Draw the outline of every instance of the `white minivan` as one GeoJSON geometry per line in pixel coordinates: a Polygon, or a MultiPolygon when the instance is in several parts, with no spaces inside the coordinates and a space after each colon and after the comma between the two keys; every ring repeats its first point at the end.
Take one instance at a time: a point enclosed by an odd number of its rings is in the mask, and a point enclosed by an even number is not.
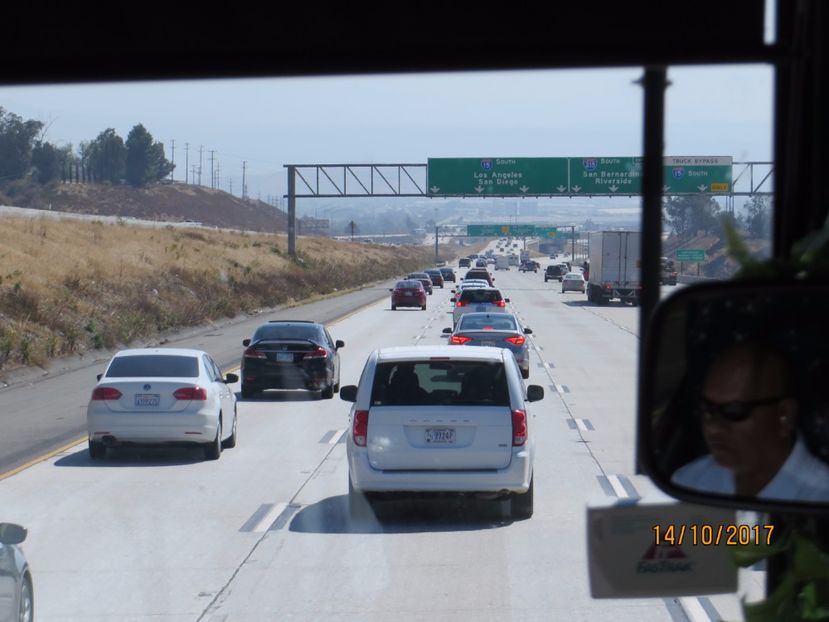
{"type": "Polygon", "coordinates": [[[463,493],[492,498],[509,498],[512,518],[529,518],[533,512],[533,462],[535,447],[532,419],[527,403],[543,399],[543,387],[536,385],[524,386],[518,366],[510,350],[495,347],[460,348],[444,345],[385,348],[372,352],[363,370],[359,385],[342,387],[340,393],[342,400],[353,402],[346,442],[349,473],[349,505],[352,515],[360,516],[386,493],[463,493]]]}

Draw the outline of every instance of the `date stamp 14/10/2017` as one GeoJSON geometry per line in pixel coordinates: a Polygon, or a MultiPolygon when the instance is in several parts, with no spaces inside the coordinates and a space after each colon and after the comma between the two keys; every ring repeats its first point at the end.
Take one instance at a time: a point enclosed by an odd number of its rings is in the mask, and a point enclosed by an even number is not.
{"type": "Polygon", "coordinates": [[[724,545],[729,546],[770,545],[775,525],[722,524],[718,525],[708,524],[669,524],[667,525],[654,525],[652,529],[654,533],[654,541],[657,546],[664,545],[680,546],[687,544],[694,546],[715,546],[724,545]]]}

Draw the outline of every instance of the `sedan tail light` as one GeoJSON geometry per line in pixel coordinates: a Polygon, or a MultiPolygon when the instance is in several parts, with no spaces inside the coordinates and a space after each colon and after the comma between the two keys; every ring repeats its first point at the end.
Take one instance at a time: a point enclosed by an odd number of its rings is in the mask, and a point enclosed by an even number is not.
{"type": "Polygon", "coordinates": [[[173,393],[173,397],[177,400],[203,401],[207,400],[207,393],[206,389],[198,386],[192,387],[185,387],[178,389],[173,393]]]}
{"type": "Polygon", "coordinates": [[[456,345],[462,345],[472,340],[472,338],[467,336],[456,335],[452,335],[448,343],[456,345]]]}
{"type": "Polygon", "coordinates": [[[526,443],[528,434],[527,419],[526,411],[517,409],[512,411],[512,418],[513,446],[522,446],[526,443]]]}
{"type": "Polygon", "coordinates": [[[461,308],[459,307],[463,307],[467,304],[465,302],[461,301],[457,301],[456,303],[456,307],[461,308]]]}
{"type": "Polygon", "coordinates": [[[267,357],[265,353],[257,350],[253,347],[250,347],[245,350],[244,354],[244,358],[261,359],[266,359],[267,357]]]}
{"type": "Polygon", "coordinates": [[[318,346],[315,350],[308,352],[304,354],[303,359],[319,359],[328,357],[328,352],[322,347],[318,346]]]}
{"type": "Polygon", "coordinates": [[[506,304],[504,300],[497,300],[499,301],[494,301],[495,306],[502,308],[505,308],[506,304]]]}
{"type": "Polygon", "coordinates": [[[506,341],[515,345],[519,345],[519,346],[524,344],[526,340],[524,336],[523,336],[517,335],[519,336],[514,336],[505,338],[505,342],[506,341]]]}
{"type": "Polygon", "coordinates": [[[353,440],[356,446],[365,447],[367,443],[367,431],[369,411],[365,410],[356,410],[353,419],[353,440]]]}
{"type": "Polygon", "coordinates": [[[96,401],[118,400],[122,397],[122,393],[118,390],[112,387],[98,387],[93,390],[91,400],[96,401]]]}

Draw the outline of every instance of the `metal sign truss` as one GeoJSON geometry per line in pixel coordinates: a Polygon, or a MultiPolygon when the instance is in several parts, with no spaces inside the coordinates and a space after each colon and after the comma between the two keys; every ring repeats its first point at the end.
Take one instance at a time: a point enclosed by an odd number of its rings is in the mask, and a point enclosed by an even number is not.
{"type": "Polygon", "coordinates": [[[296,177],[296,198],[370,197],[426,197],[426,164],[315,164],[311,165],[285,165],[296,177]]]}

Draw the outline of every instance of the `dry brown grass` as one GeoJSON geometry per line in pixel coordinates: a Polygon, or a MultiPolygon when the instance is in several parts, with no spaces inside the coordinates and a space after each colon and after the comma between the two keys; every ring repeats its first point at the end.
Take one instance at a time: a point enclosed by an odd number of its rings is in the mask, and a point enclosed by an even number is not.
{"type": "Polygon", "coordinates": [[[322,238],[299,238],[297,262],[287,257],[287,239],[285,235],[232,233],[215,230],[129,227],[125,225],[8,217],[0,220],[0,369],[32,364],[43,365],[51,358],[95,348],[110,348],[152,337],[172,328],[196,325],[216,319],[349,288],[425,267],[433,258],[433,249],[424,247],[386,247],[338,242],[322,238]]]}

